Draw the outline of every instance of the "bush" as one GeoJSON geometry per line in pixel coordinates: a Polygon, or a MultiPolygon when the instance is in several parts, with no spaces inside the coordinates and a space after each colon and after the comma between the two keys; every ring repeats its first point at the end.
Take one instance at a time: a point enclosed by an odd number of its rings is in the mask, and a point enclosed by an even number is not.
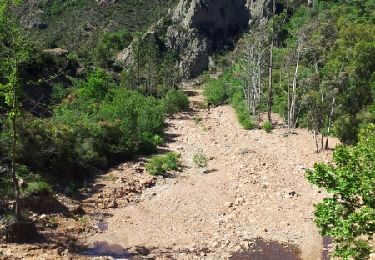
{"type": "Polygon", "coordinates": [[[232,104],[236,112],[239,123],[241,124],[244,129],[253,129],[254,127],[254,125],[251,119],[249,110],[247,109],[245,100],[244,100],[243,96],[239,93],[235,94],[232,100],[232,104]]]}
{"type": "Polygon", "coordinates": [[[216,106],[224,104],[229,103],[239,85],[240,85],[238,79],[234,77],[233,72],[234,67],[226,70],[222,76],[218,79],[209,79],[206,84],[204,91],[204,94],[206,98],[208,103],[216,106]]]}
{"type": "Polygon", "coordinates": [[[26,197],[43,195],[47,195],[51,193],[52,191],[51,187],[47,182],[41,181],[39,182],[32,182],[28,183],[28,187],[23,190],[23,195],[26,197]]]}
{"type": "Polygon", "coordinates": [[[164,97],[162,100],[163,104],[165,108],[165,112],[170,115],[183,111],[187,111],[189,108],[189,101],[187,96],[184,92],[180,91],[169,91],[164,97]]]}
{"type": "Polygon", "coordinates": [[[160,175],[164,176],[170,171],[174,171],[178,169],[179,165],[179,161],[180,155],[173,152],[170,152],[165,155],[160,155],[154,156],[150,159],[146,165],[146,170],[152,175],[156,176],[160,175]]]}
{"type": "Polygon", "coordinates": [[[226,89],[225,85],[220,82],[217,80],[210,80],[207,84],[204,91],[204,94],[207,100],[208,104],[219,105],[221,105],[227,102],[229,97],[226,89]]]}
{"type": "MultiPolygon", "coordinates": [[[[131,157],[136,153],[149,154],[154,153],[158,145],[162,144],[165,124],[165,107],[162,100],[151,97],[147,97],[137,92],[118,87],[108,74],[101,70],[96,70],[88,76],[87,81],[77,82],[70,96],[54,109],[54,115],[50,118],[44,118],[36,119],[25,113],[20,124],[19,141],[19,163],[24,165],[36,172],[42,174],[47,180],[64,181],[68,184],[72,180],[82,180],[88,172],[93,173],[113,164],[131,157]]],[[[4,122],[0,134],[0,156],[7,155],[11,144],[11,128],[8,122],[4,122]]],[[[33,182],[37,180],[29,180],[33,182]]]]}
{"type": "Polygon", "coordinates": [[[194,154],[193,159],[193,161],[198,167],[203,168],[207,166],[208,158],[201,152],[194,154]]]}
{"type": "Polygon", "coordinates": [[[273,126],[271,122],[267,121],[268,122],[263,123],[262,128],[266,133],[271,133],[273,129],[273,126]]]}
{"type": "Polygon", "coordinates": [[[334,164],[329,164],[319,163],[315,164],[313,170],[307,170],[307,176],[308,180],[319,187],[327,190],[331,195],[315,206],[316,223],[319,228],[322,235],[333,237],[335,246],[334,256],[344,259],[368,259],[371,249],[371,242],[375,229],[374,221],[375,217],[375,163],[374,159],[375,147],[375,124],[370,124],[360,130],[358,146],[353,147],[341,146],[336,148],[333,155],[334,164]]]}
{"type": "Polygon", "coordinates": [[[159,146],[163,145],[165,141],[164,142],[164,138],[159,135],[154,135],[152,139],[154,143],[158,146],[159,146]]]}

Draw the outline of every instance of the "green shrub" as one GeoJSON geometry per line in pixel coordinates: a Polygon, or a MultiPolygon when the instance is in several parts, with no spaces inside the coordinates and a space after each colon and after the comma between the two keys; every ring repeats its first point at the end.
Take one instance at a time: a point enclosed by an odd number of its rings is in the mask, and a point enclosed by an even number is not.
{"type": "Polygon", "coordinates": [[[375,147],[375,124],[369,124],[360,130],[358,146],[338,146],[333,153],[333,164],[316,163],[313,169],[307,171],[307,177],[310,182],[325,190],[331,194],[315,205],[315,211],[316,223],[322,235],[332,237],[335,245],[333,256],[342,259],[368,259],[371,252],[371,243],[375,229],[374,221],[375,217],[375,163],[374,159],[375,147]]]}
{"type": "Polygon", "coordinates": [[[77,197],[79,193],[79,190],[77,184],[73,182],[70,182],[67,186],[65,191],[66,195],[67,195],[74,198],[75,197],[77,197]]]}
{"type": "Polygon", "coordinates": [[[26,187],[23,191],[23,195],[26,197],[42,195],[46,195],[51,193],[52,191],[51,187],[47,182],[41,181],[39,182],[32,182],[28,183],[27,188],[26,187]]]}
{"type": "MultiPolygon", "coordinates": [[[[110,165],[131,157],[135,154],[150,154],[155,152],[158,145],[162,144],[165,124],[165,108],[162,100],[152,97],[147,97],[137,92],[118,87],[108,74],[101,70],[96,70],[88,76],[87,81],[77,82],[70,96],[54,109],[54,115],[50,118],[36,119],[26,114],[22,117],[23,123],[20,127],[19,140],[19,162],[27,166],[34,171],[43,174],[48,179],[63,180],[67,183],[72,180],[82,180],[87,173],[95,173],[97,169],[102,169],[110,165]]],[[[0,156],[8,154],[11,142],[9,125],[3,124],[0,141],[0,156]]]]}
{"type": "Polygon", "coordinates": [[[271,133],[273,129],[273,126],[271,122],[267,121],[268,122],[263,123],[262,128],[266,133],[271,133]]]}
{"type": "Polygon", "coordinates": [[[162,100],[163,104],[165,108],[165,112],[170,115],[183,111],[187,111],[189,108],[189,101],[187,96],[184,92],[180,91],[169,91],[164,97],[162,100]]]}
{"type": "Polygon", "coordinates": [[[179,165],[179,161],[180,155],[173,152],[170,152],[164,155],[158,155],[154,156],[150,159],[149,160],[146,165],[146,170],[152,175],[158,176],[159,175],[165,176],[169,171],[174,171],[178,169],[179,165]]]}
{"type": "Polygon", "coordinates": [[[204,90],[204,94],[208,103],[216,106],[219,105],[225,104],[230,102],[230,100],[238,90],[242,91],[241,88],[241,84],[237,77],[234,76],[235,67],[231,67],[225,71],[218,79],[208,79],[204,90]]]}
{"type": "Polygon", "coordinates": [[[196,125],[197,124],[198,124],[203,121],[203,118],[197,115],[196,114],[193,118],[193,119],[196,125]]]}
{"type": "Polygon", "coordinates": [[[198,167],[203,168],[207,166],[208,158],[201,152],[194,154],[193,159],[193,161],[198,167]]]}
{"type": "Polygon", "coordinates": [[[254,125],[251,119],[249,110],[247,109],[245,100],[244,100],[243,96],[239,93],[238,93],[236,94],[235,94],[232,100],[232,104],[236,112],[237,117],[239,122],[245,130],[246,129],[253,129],[254,127],[254,125]]]}
{"type": "Polygon", "coordinates": [[[227,85],[222,82],[223,81],[217,80],[209,80],[204,90],[204,94],[207,100],[208,104],[219,105],[221,105],[227,103],[230,97],[228,92],[227,85]]]}
{"type": "Polygon", "coordinates": [[[158,146],[159,146],[163,145],[165,141],[164,138],[159,135],[154,135],[152,138],[153,142],[158,146]]]}

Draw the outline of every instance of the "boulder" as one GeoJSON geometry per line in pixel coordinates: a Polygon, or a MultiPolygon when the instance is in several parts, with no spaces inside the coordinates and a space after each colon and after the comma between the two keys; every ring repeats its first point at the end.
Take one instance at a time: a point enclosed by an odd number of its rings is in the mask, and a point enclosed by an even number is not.
{"type": "MultiPolygon", "coordinates": [[[[257,21],[265,20],[271,13],[271,0],[180,0],[175,10],[170,12],[169,16],[162,19],[151,27],[141,40],[142,41],[148,37],[155,38],[163,47],[171,49],[177,53],[178,59],[177,65],[180,71],[180,75],[182,79],[194,78],[209,67],[210,59],[210,55],[227,47],[233,47],[233,43],[238,39],[241,34],[257,21]],[[170,20],[170,23],[166,23],[165,20],[170,20]]],[[[134,62],[133,53],[134,42],[119,54],[117,59],[126,67],[134,62]]]]}
{"type": "Polygon", "coordinates": [[[7,222],[2,225],[0,230],[1,236],[6,239],[5,240],[6,242],[15,243],[23,243],[35,241],[39,236],[35,226],[34,223],[30,222],[17,222],[13,220],[8,220],[7,222]]]}

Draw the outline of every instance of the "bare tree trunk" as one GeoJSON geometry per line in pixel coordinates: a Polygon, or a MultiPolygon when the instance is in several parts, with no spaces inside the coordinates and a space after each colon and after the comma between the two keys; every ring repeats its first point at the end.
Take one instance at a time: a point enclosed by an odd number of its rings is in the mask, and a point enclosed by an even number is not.
{"type": "MultiPolygon", "coordinates": [[[[269,61],[269,69],[268,88],[268,120],[271,124],[272,122],[272,117],[271,119],[272,111],[272,95],[273,95],[272,91],[273,71],[273,54],[274,40],[274,36],[273,25],[272,23],[271,38],[270,50],[269,61]]],[[[275,15],[275,0],[273,0],[273,15],[275,15]]]]}
{"type": "Polygon", "coordinates": [[[331,110],[328,121],[327,134],[326,144],[325,145],[325,149],[328,149],[329,147],[329,138],[332,121],[332,119],[334,112],[335,105],[336,99],[336,98],[334,95],[332,102],[331,110]]]}
{"type": "Polygon", "coordinates": [[[273,44],[274,46],[273,39],[271,41],[270,54],[269,67],[269,71],[268,94],[268,120],[271,124],[272,122],[271,114],[272,112],[272,94],[273,96],[272,89],[273,71],[273,44]]]}
{"type": "MultiPolygon", "coordinates": [[[[17,150],[16,152],[17,140],[17,123],[16,119],[17,113],[16,108],[17,110],[17,98],[16,87],[17,81],[16,83],[14,78],[13,87],[13,101],[12,108],[13,112],[11,116],[12,132],[12,153],[11,158],[12,156],[11,165],[11,176],[14,188],[15,196],[15,201],[16,201],[14,210],[17,222],[20,221],[20,201],[19,203],[20,197],[20,190],[18,180],[16,174],[16,156],[17,150]]],[[[16,67],[16,76],[18,72],[17,68],[16,67]]],[[[17,66],[18,63],[16,59],[16,66],[17,66]]]]}
{"type": "Polygon", "coordinates": [[[137,84],[139,88],[140,86],[140,45],[138,41],[136,41],[137,47],[137,84]]]}
{"type": "Polygon", "coordinates": [[[291,125],[290,112],[290,108],[291,104],[289,103],[291,103],[290,90],[289,75],[288,77],[288,84],[287,82],[288,90],[288,115],[287,119],[288,123],[288,133],[292,132],[291,131],[291,125]]]}
{"type": "Polygon", "coordinates": [[[315,141],[316,147],[316,152],[319,153],[319,147],[317,138],[317,134],[315,129],[313,129],[313,133],[315,141]]]}
{"type": "Polygon", "coordinates": [[[11,172],[12,180],[14,188],[15,194],[15,201],[16,201],[14,210],[17,222],[18,221],[20,221],[20,201],[19,203],[20,197],[20,190],[18,180],[16,174],[16,146],[17,142],[16,131],[16,119],[12,117],[12,133],[13,131],[12,138],[12,153],[11,172]]]}
{"type": "MultiPolygon", "coordinates": [[[[299,67],[299,58],[300,52],[301,51],[297,50],[297,62],[295,71],[293,79],[292,90],[292,97],[290,107],[289,115],[291,126],[292,124],[294,125],[295,116],[296,100],[296,92],[298,75],[299,67]]],[[[291,130],[292,129],[289,129],[289,134],[291,130]]]]}

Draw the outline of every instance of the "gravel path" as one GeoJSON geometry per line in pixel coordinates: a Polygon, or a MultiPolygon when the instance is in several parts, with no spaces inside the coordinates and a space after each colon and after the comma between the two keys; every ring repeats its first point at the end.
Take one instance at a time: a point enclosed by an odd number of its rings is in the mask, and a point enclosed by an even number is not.
{"type": "MultiPolygon", "coordinates": [[[[125,207],[111,210],[112,217],[108,219],[108,230],[94,235],[88,239],[89,243],[105,241],[111,244],[117,244],[129,249],[142,247],[148,257],[184,259],[228,259],[233,253],[249,248],[257,237],[296,245],[301,251],[302,259],[321,259],[322,240],[313,221],[313,204],[322,199],[323,195],[319,190],[308,183],[304,176],[305,169],[311,167],[314,162],[322,161],[327,162],[332,158],[330,150],[315,154],[315,145],[312,135],[305,130],[297,130],[296,134],[284,137],[285,129],[275,129],[270,135],[260,130],[245,131],[239,126],[233,109],[228,106],[221,106],[210,111],[197,109],[193,112],[184,114],[168,121],[168,135],[171,139],[165,149],[181,153],[181,160],[184,167],[182,172],[176,173],[175,177],[161,181],[155,186],[146,190],[137,202],[131,203],[125,207]],[[203,170],[194,165],[192,157],[200,152],[210,159],[207,167],[203,170]]],[[[331,140],[331,146],[336,144],[337,140],[331,140]]]]}

